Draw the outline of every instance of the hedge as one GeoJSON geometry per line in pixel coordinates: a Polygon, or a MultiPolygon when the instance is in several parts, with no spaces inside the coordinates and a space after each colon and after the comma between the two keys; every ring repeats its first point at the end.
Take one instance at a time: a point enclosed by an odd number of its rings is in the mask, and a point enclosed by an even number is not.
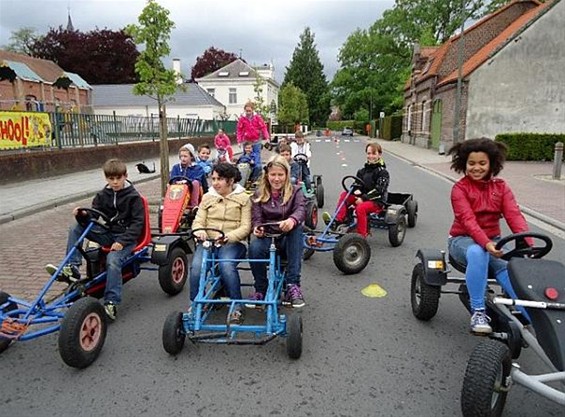
{"type": "Polygon", "coordinates": [[[565,143],[565,134],[550,134],[528,133],[505,133],[496,135],[495,140],[506,144],[509,148],[507,158],[507,160],[516,161],[553,161],[554,157],[555,143],[560,142],[565,143]]]}

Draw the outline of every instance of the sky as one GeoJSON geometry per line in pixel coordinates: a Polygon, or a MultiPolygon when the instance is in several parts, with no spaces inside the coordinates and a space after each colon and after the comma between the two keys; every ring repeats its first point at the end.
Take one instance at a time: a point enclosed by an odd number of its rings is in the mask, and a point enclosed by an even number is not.
{"type": "MultiPolygon", "coordinates": [[[[170,19],[175,23],[170,42],[171,51],[170,62],[174,58],[181,59],[181,72],[189,75],[197,57],[211,46],[242,56],[249,65],[261,65],[272,62],[275,68],[275,78],[281,83],[301,35],[306,27],[310,27],[328,82],[332,79],[339,66],[337,58],[340,49],[350,34],[358,28],[367,29],[382,16],[383,11],[393,7],[394,0],[222,0],[157,0],[159,4],[170,11],[170,19]]],[[[98,29],[118,30],[129,24],[138,24],[137,18],[146,4],[146,0],[0,0],[0,48],[9,43],[11,34],[22,27],[33,27],[37,34],[46,34],[50,28],[66,27],[69,9],[74,28],[83,32],[98,29]]]]}

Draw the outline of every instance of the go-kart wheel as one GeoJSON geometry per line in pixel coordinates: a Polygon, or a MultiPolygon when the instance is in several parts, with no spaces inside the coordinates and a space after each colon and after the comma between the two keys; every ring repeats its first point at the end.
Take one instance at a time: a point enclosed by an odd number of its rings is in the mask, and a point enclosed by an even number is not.
{"type": "Polygon", "coordinates": [[[307,260],[311,258],[315,252],[315,250],[310,248],[304,248],[303,255],[303,260],[307,260]]]}
{"type": "Polygon", "coordinates": [[[504,407],[508,391],[508,378],[511,368],[511,362],[510,351],[506,345],[493,339],[487,339],[476,346],[473,351],[468,362],[463,382],[461,394],[461,409],[464,417],[479,416],[491,416],[496,417],[501,415],[504,407]]]}
{"type": "Polygon", "coordinates": [[[342,178],[342,185],[343,189],[347,192],[352,188],[364,188],[365,184],[363,180],[358,177],[350,175],[349,175],[342,178]],[[348,187],[347,183],[348,180],[353,180],[353,181],[348,187]]]}
{"type": "Polygon", "coordinates": [[[324,195],[324,188],[321,182],[320,183],[316,185],[315,192],[317,203],[317,204],[319,208],[323,208],[325,202],[324,195]]]}
{"type": "Polygon", "coordinates": [[[547,236],[542,234],[531,232],[525,232],[507,235],[497,242],[496,249],[500,249],[508,243],[514,241],[515,245],[515,248],[504,254],[501,258],[507,261],[514,257],[523,257],[539,259],[546,255],[551,251],[553,244],[552,240],[547,236]],[[529,246],[526,241],[526,238],[540,239],[544,244],[544,246],[529,246]]]}
{"type": "Polygon", "coordinates": [[[169,254],[169,263],[159,267],[158,277],[160,286],[164,292],[170,295],[175,295],[181,292],[186,282],[188,274],[188,263],[185,251],[180,247],[174,247],[169,254]]]}
{"type": "MultiPolygon", "coordinates": [[[[13,302],[8,302],[10,295],[0,290],[0,305],[8,303],[5,307],[0,310],[1,314],[5,315],[9,312],[17,309],[17,304],[13,302]]],[[[0,335],[0,354],[4,351],[9,347],[13,340],[13,339],[2,337],[0,335]]]]}
{"type": "Polygon", "coordinates": [[[389,241],[392,247],[396,247],[400,246],[403,242],[405,237],[406,231],[406,219],[405,215],[401,213],[398,217],[396,224],[390,225],[388,229],[388,233],[389,241]]]}
{"type": "Polygon", "coordinates": [[[318,208],[316,202],[312,200],[311,200],[307,202],[306,209],[305,226],[311,229],[316,229],[318,222],[318,208]]]}
{"type": "Polygon", "coordinates": [[[184,346],[186,335],[183,328],[182,319],[183,314],[180,312],[171,312],[166,319],[163,328],[162,337],[163,347],[166,352],[172,355],[178,354],[184,346]]]}
{"type": "Polygon", "coordinates": [[[438,310],[441,291],[440,287],[428,285],[425,281],[425,272],[422,263],[415,264],[412,274],[411,283],[411,305],[413,314],[418,320],[427,321],[434,317],[438,310]]]}
{"type": "MultiPolygon", "coordinates": [[[[109,229],[109,225],[111,221],[104,213],[96,209],[87,207],[82,207],[77,209],[78,213],[75,217],[77,223],[83,227],[87,227],[92,220],[98,225],[107,230],[109,229]],[[85,211],[88,215],[82,215],[85,211]]],[[[91,232],[96,234],[96,229],[92,229],[91,232]]]]}
{"type": "Polygon", "coordinates": [[[287,327],[287,339],[286,343],[287,353],[290,359],[299,359],[302,353],[303,339],[303,327],[302,318],[301,314],[295,313],[288,316],[287,327]]]}
{"type": "Polygon", "coordinates": [[[334,263],[339,270],[345,274],[355,274],[361,272],[367,265],[371,256],[371,250],[369,245],[366,240],[361,235],[354,233],[342,235],[337,242],[334,248],[333,255],[334,263]]]}
{"type": "Polygon", "coordinates": [[[418,211],[418,204],[416,200],[410,200],[406,203],[407,219],[407,224],[409,228],[412,228],[416,226],[418,211]]]}
{"type": "Polygon", "coordinates": [[[98,301],[91,297],[87,297],[77,300],[69,309],[63,319],[59,333],[58,344],[61,357],[66,364],[72,367],[81,369],[89,366],[97,359],[104,344],[107,331],[107,325],[105,312],[103,307],[98,301]]]}

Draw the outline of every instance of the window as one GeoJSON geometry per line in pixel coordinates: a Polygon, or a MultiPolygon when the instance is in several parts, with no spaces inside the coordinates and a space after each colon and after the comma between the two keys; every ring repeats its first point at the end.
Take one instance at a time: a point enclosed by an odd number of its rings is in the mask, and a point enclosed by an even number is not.
{"type": "Polygon", "coordinates": [[[218,73],[218,77],[227,77],[229,76],[229,72],[227,71],[222,71],[218,73]]]}
{"type": "Polygon", "coordinates": [[[249,76],[249,71],[241,71],[240,73],[239,71],[239,76],[241,77],[245,77],[249,76]]]}
{"type": "Polygon", "coordinates": [[[209,88],[206,90],[210,96],[215,97],[215,88],[209,88]]]}
{"type": "Polygon", "coordinates": [[[236,88],[229,88],[229,104],[237,104],[237,92],[236,88]]]}

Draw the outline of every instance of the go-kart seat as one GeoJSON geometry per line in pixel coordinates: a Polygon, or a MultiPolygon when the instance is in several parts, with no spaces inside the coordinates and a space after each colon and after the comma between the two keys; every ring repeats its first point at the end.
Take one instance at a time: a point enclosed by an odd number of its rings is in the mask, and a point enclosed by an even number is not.
{"type": "MultiPolygon", "coordinates": [[[[508,271],[514,289],[519,299],[548,302],[565,303],[565,266],[560,262],[542,259],[512,258],[508,264],[508,271]],[[551,299],[546,296],[545,292],[547,288],[553,288],[557,290],[558,294],[556,299],[551,299]]],[[[532,308],[526,308],[531,318],[537,339],[550,360],[559,371],[565,371],[565,314],[564,310],[532,308]]]]}

